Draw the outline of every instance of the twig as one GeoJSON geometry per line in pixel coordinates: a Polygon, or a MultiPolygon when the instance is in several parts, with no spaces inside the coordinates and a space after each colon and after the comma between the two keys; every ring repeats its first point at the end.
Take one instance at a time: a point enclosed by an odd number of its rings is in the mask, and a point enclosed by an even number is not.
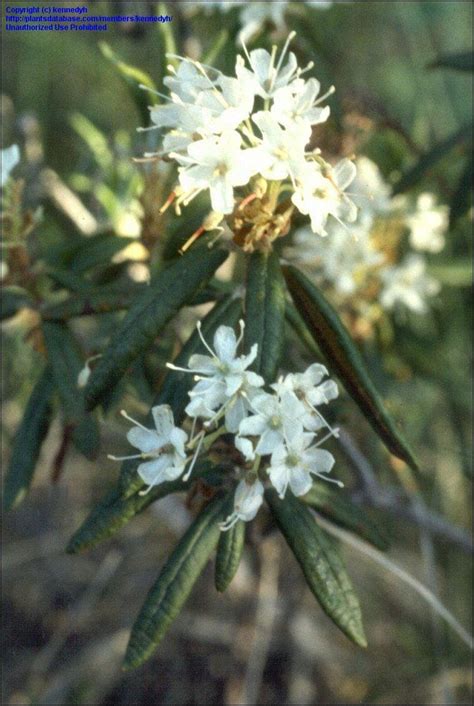
{"type": "Polygon", "coordinates": [[[255,625],[255,638],[248,658],[246,672],[244,676],[239,704],[246,705],[257,704],[262,682],[264,670],[270,646],[272,632],[277,606],[278,594],[279,548],[278,543],[268,540],[260,553],[262,560],[255,625]]]}
{"type": "Polygon", "coordinates": [[[383,509],[400,518],[404,518],[426,529],[432,534],[450,542],[467,553],[473,553],[474,547],[470,534],[465,530],[452,524],[431,510],[427,508],[420,498],[416,498],[416,508],[413,507],[414,496],[398,488],[386,488],[380,484],[370,462],[358,448],[348,433],[340,428],[339,440],[346,454],[352,463],[362,487],[361,494],[355,495],[354,500],[362,501],[377,509],[383,509]]]}
{"type": "Polygon", "coordinates": [[[319,513],[315,512],[318,522],[326,531],[355,549],[374,561],[405,583],[413,588],[456,633],[465,644],[472,650],[474,650],[474,638],[464,628],[450,612],[433,593],[414,577],[393,562],[380,552],[347,532],[325,520],[319,513]]]}

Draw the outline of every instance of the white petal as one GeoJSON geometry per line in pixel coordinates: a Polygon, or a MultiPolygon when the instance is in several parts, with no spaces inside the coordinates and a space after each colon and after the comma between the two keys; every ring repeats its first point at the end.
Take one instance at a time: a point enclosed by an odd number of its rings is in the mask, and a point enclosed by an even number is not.
{"type": "Polygon", "coordinates": [[[174,421],[173,412],[168,404],[154,406],[151,411],[158,436],[167,438],[174,427],[174,421]]]}
{"type": "Polygon", "coordinates": [[[227,430],[232,433],[237,433],[240,425],[247,413],[247,406],[245,400],[239,394],[225,412],[225,422],[227,430]]]}
{"type": "Polygon", "coordinates": [[[310,472],[323,473],[329,473],[334,466],[335,460],[332,454],[324,449],[314,448],[312,449],[308,449],[304,452],[303,457],[304,462],[310,472]]]}
{"type": "Polygon", "coordinates": [[[184,447],[187,441],[188,437],[187,433],[183,430],[179,428],[174,427],[170,434],[169,439],[171,443],[175,449],[178,455],[184,458],[186,457],[186,453],[184,447]]]}
{"type": "Polygon", "coordinates": [[[274,466],[272,465],[268,470],[269,477],[272,484],[280,495],[285,491],[289,481],[289,473],[288,468],[284,465],[274,466]]]}
{"type": "Polygon", "coordinates": [[[168,455],[164,455],[156,459],[140,464],[137,469],[140,476],[147,485],[157,485],[167,480],[166,475],[166,471],[170,462],[168,455]]]}
{"type": "Polygon", "coordinates": [[[127,433],[127,439],[131,445],[137,448],[143,453],[148,453],[157,450],[163,446],[165,442],[164,438],[159,436],[154,430],[146,430],[139,427],[132,427],[127,433]]]}
{"type": "Polygon", "coordinates": [[[341,190],[345,190],[352,182],[356,175],[357,171],[356,167],[352,161],[348,159],[342,159],[334,168],[334,178],[338,186],[341,190]]]}
{"type": "Polygon", "coordinates": [[[234,204],[233,187],[229,180],[225,178],[222,178],[214,181],[210,188],[211,206],[214,211],[224,214],[228,214],[232,212],[234,208],[234,204]]]}
{"type": "Polygon", "coordinates": [[[267,427],[267,423],[265,418],[260,415],[252,415],[242,420],[239,426],[239,434],[246,436],[255,436],[259,435],[263,433],[267,427]]]}
{"type": "Polygon", "coordinates": [[[265,432],[262,435],[257,445],[256,449],[256,453],[262,455],[270,454],[282,443],[283,439],[282,433],[277,430],[269,429],[267,428],[265,432]]]}
{"type": "Polygon", "coordinates": [[[195,372],[211,376],[215,375],[216,371],[216,361],[209,356],[200,354],[194,354],[189,358],[188,365],[189,369],[195,372]]]}
{"type": "Polygon", "coordinates": [[[225,326],[219,326],[214,335],[214,347],[217,357],[224,362],[230,362],[235,358],[236,354],[237,342],[235,332],[231,327],[225,326]]]}
{"type": "Polygon", "coordinates": [[[302,468],[297,467],[291,472],[289,482],[290,487],[292,491],[295,496],[301,496],[307,493],[311,488],[312,484],[312,480],[309,472],[302,468]]]}
{"type": "Polygon", "coordinates": [[[248,439],[236,435],[234,442],[236,447],[243,455],[247,461],[251,461],[255,459],[255,454],[252,442],[248,439]]]}
{"type": "Polygon", "coordinates": [[[237,487],[234,499],[234,508],[240,518],[246,521],[249,521],[253,519],[257,513],[263,501],[263,495],[264,489],[262,483],[257,480],[251,485],[247,484],[245,480],[242,480],[237,487]]]}

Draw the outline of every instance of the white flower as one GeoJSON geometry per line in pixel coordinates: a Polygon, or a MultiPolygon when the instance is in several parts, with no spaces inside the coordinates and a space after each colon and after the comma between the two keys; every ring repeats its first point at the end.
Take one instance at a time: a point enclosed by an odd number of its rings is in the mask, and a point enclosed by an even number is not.
{"type": "Polygon", "coordinates": [[[295,232],[293,240],[294,246],[287,249],[287,255],[301,266],[309,270],[320,280],[325,280],[333,285],[336,291],[345,296],[353,294],[361,284],[365,283],[367,272],[381,265],[385,260],[385,255],[374,247],[370,235],[371,220],[363,217],[362,222],[358,222],[348,228],[335,222],[328,226],[329,237],[324,240],[316,236],[309,227],[303,227],[295,232]]]}
{"type": "Polygon", "coordinates": [[[387,214],[393,207],[391,196],[391,189],[388,183],[384,179],[378,167],[373,161],[366,157],[358,157],[355,162],[356,172],[352,187],[354,194],[353,198],[357,206],[361,208],[361,215],[367,214],[370,216],[387,214]]]}
{"type": "Polygon", "coordinates": [[[418,196],[415,213],[407,217],[407,224],[410,229],[410,234],[409,241],[411,246],[417,250],[435,253],[440,252],[443,248],[445,244],[445,239],[444,235],[448,227],[449,209],[445,206],[437,206],[435,196],[430,193],[423,193],[418,196]]]}
{"type": "Polygon", "coordinates": [[[294,174],[301,172],[305,164],[305,148],[311,136],[311,125],[306,123],[301,125],[289,125],[288,129],[283,129],[272,114],[267,111],[261,111],[252,116],[253,121],[259,128],[262,134],[262,144],[261,148],[266,160],[260,164],[259,172],[265,179],[276,180],[282,180],[289,176],[294,182],[294,174]]]}
{"type": "Polygon", "coordinates": [[[312,230],[322,236],[328,235],[325,227],[329,214],[340,221],[343,219],[353,223],[357,216],[357,208],[344,192],[354,179],[356,172],[356,167],[349,159],[343,159],[333,168],[326,169],[326,176],[317,164],[306,163],[302,171],[297,178],[297,188],[291,200],[301,213],[310,216],[312,230]]]}
{"type": "Polygon", "coordinates": [[[18,145],[14,144],[8,148],[2,149],[1,154],[1,187],[3,188],[9,177],[11,172],[15,167],[18,163],[20,159],[20,153],[18,145]]]}
{"type": "Polygon", "coordinates": [[[234,511],[225,521],[220,527],[222,531],[227,531],[240,520],[247,521],[253,520],[257,513],[263,501],[263,497],[264,489],[262,483],[256,479],[253,483],[249,483],[245,480],[241,480],[236,489],[234,499],[234,511]]]}
{"type": "Polygon", "coordinates": [[[287,64],[283,65],[288,45],[295,33],[290,33],[276,65],[275,64],[276,53],[274,49],[271,54],[264,49],[258,48],[246,55],[251,69],[246,68],[244,58],[238,55],[235,69],[237,78],[244,83],[253,94],[258,95],[265,99],[271,98],[278,89],[289,84],[293,80],[299,77],[301,70],[298,66],[297,59],[293,52],[289,52],[287,64]]]}
{"type": "Polygon", "coordinates": [[[197,99],[197,104],[206,108],[211,112],[210,122],[204,126],[208,133],[217,134],[230,130],[236,129],[251,113],[254,101],[254,95],[248,92],[245,85],[236,79],[222,75],[215,81],[221,92],[216,89],[201,92],[197,99]]]}
{"type": "Polygon", "coordinates": [[[200,92],[207,90],[214,85],[215,82],[202,72],[194,62],[190,60],[182,60],[177,70],[171,65],[169,68],[173,75],[164,77],[163,82],[167,87],[175,100],[174,95],[182,102],[187,103],[193,103],[199,96],[200,92]]]}
{"type": "Polygon", "coordinates": [[[334,457],[326,450],[317,448],[317,446],[310,446],[314,438],[312,433],[302,433],[295,436],[274,450],[271,457],[271,464],[268,470],[268,474],[271,482],[279,494],[280,498],[283,498],[289,485],[295,496],[301,496],[308,492],[312,485],[312,474],[323,477],[330,472],[334,464],[334,457]]]}
{"type": "Polygon", "coordinates": [[[284,391],[281,397],[264,393],[255,396],[250,407],[255,413],[242,420],[239,426],[239,436],[258,436],[259,438],[256,446],[255,453],[261,455],[269,454],[288,437],[303,432],[302,419],[306,411],[304,406],[291,391],[284,391]]]}
{"type": "Polygon", "coordinates": [[[214,336],[214,349],[213,351],[201,335],[199,322],[197,327],[203,343],[211,355],[194,354],[189,358],[188,369],[177,368],[171,364],[167,365],[172,369],[194,373],[197,382],[189,394],[191,400],[185,409],[188,416],[196,418],[200,417],[212,421],[221,413],[225,411],[226,428],[233,433],[237,432],[241,420],[246,416],[251,400],[257,389],[264,385],[263,378],[247,369],[257,356],[257,344],[253,345],[249,354],[237,357],[237,349],[243,337],[243,321],[240,321],[241,331],[238,340],[232,328],[225,326],[218,327],[214,336]]]}
{"type": "Polygon", "coordinates": [[[427,308],[425,299],[436,294],[440,291],[440,284],[426,273],[426,263],[422,256],[415,254],[409,254],[400,264],[385,269],[380,273],[383,285],[379,300],[384,308],[392,309],[400,304],[417,313],[424,314],[427,308]]]}
{"type": "MultiPolygon", "coordinates": [[[[278,89],[273,96],[273,104],[271,108],[271,113],[278,122],[285,127],[319,124],[326,121],[330,114],[330,108],[326,106],[322,108],[317,105],[326,98],[328,94],[317,99],[320,89],[320,83],[315,78],[311,78],[306,81],[302,79],[296,79],[289,85],[278,89]]],[[[329,94],[333,92],[330,88],[329,94]]]]}
{"type": "Polygon", "coordinates": [[[328,375],[327,369],[322,364],[314,363],[303,373],[291,373],[283,377],[271,386],[281,398],[286,393],[290,392],[307,407],[301,420],[305,429],[314,432],[325,426],[330,428],[317,408],[323,404],[327,404],[332,400],[338,397],[338,389],[336,383],[330,379],[322,382],[323,378],[328,375]]]}
{"type": "Polygon", "coordinates": [[[151,487],[177,478],[183,473],[187,460],[185,447],[188,437],[185,431],[174,426],[174,420],[172,411],[169,405],[157,405],[151,411],[156,429],[149,429],[134,420],[122,411],[122,415],[136,425],[128,431],[127,436],[129,443],[140,451],[141,453],[125,457],[108,456],[114,460],[122,460],[139,458],[145,461],[138,466],[137,471],[146,484],[151,487]]]}
{"type": "Polygon", "coordinates": [[[225,214],[231,213],[234,208],[234,187],[246,185],[252,176],[258,172],[262,162],[262,155],[259,148],[241,149],[242,139],[239,133],[231,131],[217,138],[209,138],[189,144],[187,156],[172,153],[170,156],[174,157],[182,164],[187,165],[179,169],[179,182],[185,193],[198,192],[204,189],[210,189],[211,204],[213,210],[225,214]]]}
{"type": "Polygon", "coordinates": [[[240,15],[240,20],[242,28],[238,36],[238,43],[245,44],[256,34],[262,29],[266,22],[271,22],[279,30],[285,28],[284,16],[288,3],[284,0],[277,2],[257,2],[247,3],[240,15]]]}

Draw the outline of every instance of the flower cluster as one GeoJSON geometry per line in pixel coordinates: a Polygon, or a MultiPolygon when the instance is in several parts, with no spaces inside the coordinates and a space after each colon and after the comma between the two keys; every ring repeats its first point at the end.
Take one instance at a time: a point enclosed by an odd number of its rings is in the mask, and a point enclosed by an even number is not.
{"type": "MultiPolygon", "coordinates": [[[[224,218],[236,213],[245,220],[245,207],[249,204],[251,214],[266,212],[269,219],[282,213],[282,203],[278,201],[280,194],[288,191],[292,194],[283,205],[287,222],[295,206],[303,215],[309,216],[313,232],[325,235],[327,218],[331,215],[338,221],[354,221],[357,214],[356,206],[345,191],[355,177],[356,169],[351,160],[343,159],[333,166],[322,158],[318,149],[308,150],[313,126],[326,121],[331,110],[323,102],[334,90],[333,86],[320,97],[320,84],[316,78],[301,78],[313,65],[299,68],[295,55],[287,49],[295,33],[291,33],[278,59],[276,47],[270,53],[263,49],[245,50],[246,60],[239,54],[235,67],[235,76],[230,77],[190,59],[178,57],[180,64],[163,80],[171,94],[162,97],[167,102],[150,108],[153,126],[142,130],[164,130],[161,151],[145,154],[149,158],[162,157],[178,163],[178,183],[165,207],[174,200],[177,208],[187,204],[201,192],[208,191],[213,212],[210,226],[203,229],[214,229],[224,218]],[[260,207],[255,209],[254,199],[258,201],[260,207]]],[[[279,228],[259,229],[260,237],[273,238],[287,233],[281,223],[279,228]]],[[[251,230],[252,218],[249,214],[245,233],[251,230]]]]}
{"type": "Polygon", "coordinates": [[[337,429],[331,429],[318,408],[338,396],[336,383],[326,377],[328,372],[323,365],[313,364],[303,373],[286,375],[270,386],[271,392],[265,391],[263,378],[248,369],[258,353],[256,343],[247,355],[238,355],[237,350],[243,334],[243,321],[239,339],[231,327],[220,326],[215,333],[212,349],[200,334],[209,355],[196,354],[190,357],[187,369],[168,364],[171,369],[193,374],[195,383],[189,394],[190,400],[185,410],[192,423],[190,435],[175,426],[171,409],[167,404],[152,408],[155,429],[148,429],[124,414],[134,425],[127,434],[128,440],[140,453],[124,457],[110,457],[116,460],[141,459],[137,472],[149,487],[180,477],[189,478],[197,458],[203,449],[208,450],[217,436],[225,432],[234,434],[234,445],[241,455],[240,479],[235,492],[233,512],[222,526],[224,531],[240,520],[248,521],[254,518],[263,500],[264,484],[271,483],[283,499],[288,487],[297,496],[304,495],[311,488],[314,475],[326,478],[334,464],[334,458],[328,451],[318,447],[331,435],[337,436],[337,429]]]}
{"type": "Polygon", "coordinates": [[[294,233],[293,246],[286,249],[286,256],[307,269],[315,279],[332,287],[341,304],[347,301],[353,306],[355,301],[353,295],[357,292],[359,298],[367,302],[378,301],[384,309],[403,307],[417,313],[424,313],[426,309],[426,300],[439,292],[439,283],[426,273],[426,260],[420,251],[439,252],[444,245],[444,235],[448,225],[448,209],[444,206],[438,206],[432,194],[424,193],[419,196],[414,207],[406,197],[390,197],[390,187],[383,179],[376,165],[367,158],[363,157],[356,160],[357,175],[353,187],[357,195],[353,198],[361,208],[356,221],[348,227],[333,221],[328,227],[330,237],[325,240],[315,238],[313,232],[307,227],[300,228],[294,233]],[[401,258],[399,252],[405,238],[409,247],[420,252],[410,252],[401,258]]]}

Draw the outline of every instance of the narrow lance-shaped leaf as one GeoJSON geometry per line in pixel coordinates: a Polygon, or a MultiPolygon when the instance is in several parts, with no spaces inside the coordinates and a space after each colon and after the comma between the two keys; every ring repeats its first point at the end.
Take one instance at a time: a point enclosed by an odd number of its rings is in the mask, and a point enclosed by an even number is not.
{"type": "MultiPolygon", "coordinates": [[[[185,415],[184,411],[189,401],[188,393],[194,384],[193,375],[177,371],[169,370],[164,378],[161,387],[152,405],[169,404],[173,411],[175,424],[179,426],[182,422],[185,415]]],[[[216,304],[201,322],[201,330],[203,337],[211,343],[216,330],[220,325],[235,326],[241,313],[241,300],[228,296],[216,304]]],[[[134,460],[124,461],[121,470],[119,484],[122,494],[126,497],[130,496],[144,485],[143,481],[136,473],[138,462],[134,460]]],[[[173,362],[177,367],[187,367],[190,356],[197,353],[207,353],[196,330],[190,337],[176,358],[173,362]]],[[[153,418],[150,410],[145,425],[153,426],[153,418]]]]}
{"type": "Polygon", "coordinates": [[[450,226],[454,225],[458,219],[468,212],[472,202],[474,167],[474,159],[471,154],[461,175],[455,191],[452,196],[450,202],[450,226]]]}
{"type": "Polygon", "coordinates": [[[10,461],[4,483],[4,506],[7,511],[21,502],[30,487],[42,444],[50,426],[52,411],[52,400],[54,389],[50,370],[47,366],[35,385],[26,407],[21,423],[16,433],[10,461]]]}
{"type": "Polygon", "coordinates": [[[84,364],[77,342],[68,326],[64,323],[52,321],[43,323],[43,331],[54,383],[58,393],[63,411],[66,424],[72,427],[72,439],[77,449],[89,459],[96,458],[99,446],[99,432],[96,419],[86,412],[83,391],[78,388],[78,376],[84,364]]]}
{"type": "Polygon", "coordinates": [[[117,311],[129,308],[132,302],[137,297],[137,292],[142,292],[146,284],[139,287],[135,286],[130,286],[130,288],[113,291],[91,291],[90,293],[76,294],[59,303],[44,306],[41,312],[43,319],[48,320],[65,320],[73,317],[95,315],[117,311]]]}
{"type": "Polygon", "coordinates": [[[472,125],[466,125],[454,134],[435,145],[429,152],[422,156],[414,166],[402,175],[399,181],[394,185],[393,190],[394,195],[404,192],[416,185],[439,161],[453,149],[458,146],[466,144],[470,139],[472,142],[472,125]]]}
{"type": "Polygon", "coordinates": [[[281,358],[284,340],[285,310],[285,285],[277,253],[273,251],[268,253],[254,253],[248,257],[245,306],[245,320],[246,324],[244,342],[246,352],[249,352],[253,344],[258,343],[258,355],[252,366],[253,370],[259,374],[269,383],[274,381],[277,373],[281,358]]]}
{"type": "Polygon", "coordinates": [[[13,316],[21,309],[27,307],[34,308],[34,304],[28,292],[20,287],[12,286],[6,286],[1,288],[0,299],[0,320],[4,320],[13,316]]]}
{"type": "MultiPolygon", "coordinates": [[[[215,585],[217,590],[221,592],[225,591],[235,576],[241,560],[244,548],[245,532],[245,521],[239,520],[231,529],[222,532],[219,539],[216,556],[215,571],[215,585]]],[[[233,497],[230,496],[225,515],[229,515],[233,509],[233,497]]]]}
{"type": "Polygon", "coordinates": [[[428,66],[428,68],[445,68],[468,72],[472,72],[474,69],[474,52],[470,51],[446,55],[440,57],[428,66]]]}
{"type": "Polygon", "coordinates": [[[194,295],[210,278],[227,257],[227,253],[220,250],[209,251],[206,245],[194,248],[158,274],[143,293],[138,296],[134,305],[129,311],[92,374],[86,389],[87,406],[92,409],[101,399],[103,395],[121,379],[131,362],[150,345],[166,324],[194,295]]]}
{"type": "Polygon", "coordinates": [[[317,510],[335,523],[352,531],[382,551],[386,551],[389,547],[389,543],[382,528],[368,517],[366,513],[339,490],[334,490],[324,483],[316,482],[308,493],[300,498],[303,502],[317,510]]]}
{"type": "Polygon", "coordinates": [[[92,237],[84,238],[82,243],[77,247],[70,261],[69,266],[73,274],[81,274],[86,272],[97,266],[109,265],[113,257],[128,246],[133,240],[129,238],[120,237],[108,232],[106,233],[101,233],[92,237]]]}
{"type": "Polygon", "coordinates": [[[316,286],[311,283],[306,276],[292,266],[285,266],[284,273],[290,291],[297,308],[304,319],[313,338],[325,356],[328,364],[337,374],[348,392],[359,406],[365,416],[392,454],[402,459],[413,468],[417,470],[417,465],[409,448],[398,432],[368,374],[360,353],[337,314],[316,286]]]}
{"type": "Polygon", "coordinates": [[[191,488],[197,478],[207,479],[214,485],[218,485],[220,475],[218,468],[207,462],[203,462],[196,465],[191,478],[185,482],[180,479],[159,484],[145,494],[136,493],[132,496],[125,498],[121,496],[119,488],[115,488],[96,506],[71,538],[67,546],[67,553],[78,553],[91,549],[101,542],[113,536],[135,516],[143,511],[153,503],[162,498],[172,493],[186,492],[191,488]]]}
{"type": "Polygon", "coordinates": [[[99,47],[104,57],[110,61],[116,68],[126,83],[130,90],[130,94],[140,114],[144,126],[148,124],[149,120],[149,113],[148,106],[157,101],[152,92],[157,89],[150,76],[142,70],[123,61],[113,50],[107,42],[100,42],[99,47]],[[148,87],[152,91],[146,91],[140,88],[140,84],[148,87]]]}
{"type": "Polygon", "coordinates": [[[138,666],[148,659],[164,636],[173,620],[177,617],[190,593],[195,582],[199,576],[218,542],[220,534],[219,523],[224,520],[225,497],[216,496],[194,521],[172,553],[147,597],[138,617],[133,627],[124,662],[124,669],[130,669],[138,666]]]}
{"type": "Polygon", "coordinates": [[[335,543],[318,527],[310,510],[288,491],[284,500],[280,499],[275,489],[271,488],[266,491],[265,496],[278,526],[301,567],[309,587],[327,614],[342,631],[359,646],[366,647],[367,644],[363,628],[359,603],[335,543]]]}

